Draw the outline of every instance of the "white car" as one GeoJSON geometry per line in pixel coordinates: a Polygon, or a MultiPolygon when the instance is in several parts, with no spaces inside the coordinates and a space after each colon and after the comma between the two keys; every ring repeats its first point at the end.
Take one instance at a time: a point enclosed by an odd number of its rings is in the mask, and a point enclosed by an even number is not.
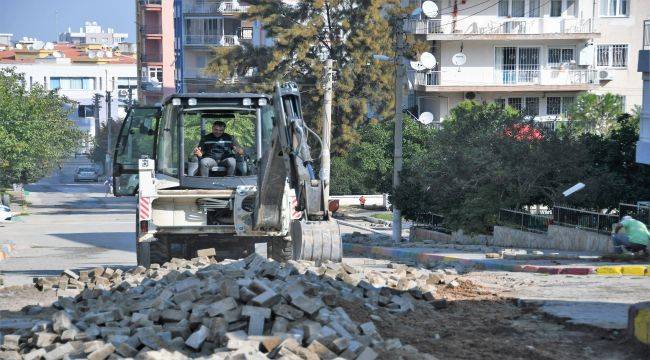
{"type": "Polygon", "coordinates": [[[13,214],[8,206],[0,205],[0,222],[4,222],[11,221],[12,219],[13,214]]]}

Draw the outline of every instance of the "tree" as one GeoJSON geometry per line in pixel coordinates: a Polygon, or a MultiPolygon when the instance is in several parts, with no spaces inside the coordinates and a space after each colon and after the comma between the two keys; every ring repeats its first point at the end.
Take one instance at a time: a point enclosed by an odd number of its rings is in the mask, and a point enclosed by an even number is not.
{"type": "Polygon", "coordinates": [[[617,123],[617,119],[623,112],[622,97],[609,93],[603,95],[599,95],[591,93],[584,93],[579,96],[574,104],[570,108],[568,113],[571,126],[575,127],[574,134],[581,134],[590,133],[597,134],[608,134],[617,123]]]}
{"type": "MultiPolygon", "coordinates": [[[[392,187],[393,143],[393,124],[389,122],[374,121],[363,126],[358,130],[360,141],[352,145],[347,155],[337,157],[332,160],[332,176],[331,193],[336,194],[364,194],[387,193],[391,191],[392,187]]],[[[425,156],[428,151],[428,141],[436,130],[434,128],[420,124],[412,118],[406,117],[404,121],[404,163],[408,166],[414,159],[425,156]]]]}
{"type": "Polygon", "coordinates": [[[509,107],[502,108],[495,104],[482,104],[466,101],[453,109],[450,116],[443,124],[442,129],[434,133],[428,142],[427,151],[405,166],[402,176],[402,184],[392,196],[392,200],[403,212],[405,216],[414,219],[421,213],[432,212],[445,216],[445,225],[452,229],[462,229],[472,232],[487,232],[495,223],[500,208],[519,208],[532,204],[551,204],[561,196],[561,191],[583,177],[584,167],[579,165],[588,162],[589,158],[585,148],[569,131],[563,133],[547,132],[537,128],[535,123],[526,121],[519,112],[509,107]]]}
{"type": "MultiPolygon", "coordinates": [[[[268,38],[273,38],[273,46],[258,48],[245,44],[241,47],[217,48],[207,70],[219,78],[222,85],[229,83],[233,77],[242,78],[253,73],[251,77],[245,79],[247,89],[271,90],[275,81],[296,81],[302,88],[305,119],[318,132],[322,111],[323,88],[322,82],[324,59],[329,56],[336,61],[336,84],[334,91],[332,150],[335,154],[343,154],[360,138],[356,131],[357,127],[366,122],[370,112],[377,119],[389,119],[394,111],[394,65],[390,63],[374,62],[372,54],[394,55],[393,24],[398,12],[405,11],[399,8],[399,0],[335,0],[297,1],[295,5],[288,5],[281,1],[250,0],[251,7],[244,18],[260,20],[268,38]]],[[[422,44],[415,44],[409,51],[421,50],[422,44]]]]}
{"type": "Polygon", "coordinates": [[[51,90],[47,90],[39,84],[33,84],[29,90],[24,88],[25,80],[23,74],[19,74],[13,69],[0,69],[0,187],[7,187],[14,183],[27,183],[36,181],[46,175],[78,148],[84,136],[68,118],[68,112],[65,105],[71,103],[68,99],[51,90]]]}
{"type": "Polygon", "coordinates": [[[634,204],[638,201],[650,199],[650,166],[637,163],[635,159],[636,149],[639,133],[640,114],[638,110],[633,115],[625,114],[620,115],[608,135],[596,134],[586,134],[583,139],[591,158],[589,173],[583,182],[587,185],[585,189],[576,195],[572,202],[583,207],[598,209],[615,209],[621,202],[634,204]]]}
{"type": "MultiPolygon", "coordinates": [[[[99,132],[93,141],[93,147],[90,151],[90,158],[94,163],[101,164],[105,163],[106,159],[107,150],[108,144],[108,123],[102,123],[100,126],[99,132]]],[[[123,121],[118,119],[112,119],[111,133],[112,139],[111,141],[113,146],[115,146],[120,130],[123,121]]],[[[110,149],[109,153],[112,157],[114,149],[110,149]]]]}

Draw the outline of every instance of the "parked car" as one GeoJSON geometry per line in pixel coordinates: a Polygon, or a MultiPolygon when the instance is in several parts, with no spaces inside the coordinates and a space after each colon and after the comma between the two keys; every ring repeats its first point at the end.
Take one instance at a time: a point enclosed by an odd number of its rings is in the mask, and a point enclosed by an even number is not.
{"type": "Polygon", "coordinates": [[[11,221],[13,216],[13,214],[8,206],[0,205],[0,222],[4,222],[11,221]]]}
{"type": "Polygon", "coordinates": [[[91,167],[80,167],[75,171],[74,180],[75,182],[84,181],[91,181],[98,182],[99,178],[99,174],[98,174],[97,170],[91,167]]]}

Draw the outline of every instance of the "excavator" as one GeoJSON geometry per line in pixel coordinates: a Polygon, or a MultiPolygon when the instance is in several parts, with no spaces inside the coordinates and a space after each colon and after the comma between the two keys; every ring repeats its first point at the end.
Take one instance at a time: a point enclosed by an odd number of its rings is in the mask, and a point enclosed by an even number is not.
{"type": "Polygon", "coordinates": [[[339,226],[328,210],[327,181],[319,178],[314,168],[309,137],[314,136],[322,146],[322,140],[307,125],[303,118],[300,91],[294,83],[276,84],[274,96],[258,93],[187,93],[168,96],[160,107],[135,107],[130,110],[121,128],[114,151],[113,174],[115,196],[137,196],[135,238],[138,265],[162,264],[173,258],[193,258],[199,256],[213,256],[219,259],[238,259],[254,253],[256,243],[267,243],[267,256],[277,261],[302,260],[339,262],[342,258],[342,244],[339,226]],[[214,123],[225,124],[225,132],[233,137],[241,150],[228,155],[235,166],[234,172],[221,162],[205,171],[195,149],[214,123]]]}

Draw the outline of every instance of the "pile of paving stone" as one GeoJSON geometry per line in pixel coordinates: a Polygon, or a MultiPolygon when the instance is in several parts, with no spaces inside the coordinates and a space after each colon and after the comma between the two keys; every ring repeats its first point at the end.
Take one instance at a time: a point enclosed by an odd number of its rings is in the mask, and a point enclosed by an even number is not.
{"type": "MultiPolygon", "coordinates": [[[[2,335],[0,359],[42,359],[87,358],[93,360],[129,358],[144,359],[180,359],[201,357],[211,359],[373,359],[382,354],[391,354],[389,358],[420,359],[434,358],[394,338],[384,339],[372,321],[359,324],[352,319],[341,304],[357,304],[371,312],[380,307],[397,314],[406,313],[414,309],[414,298],[432,301],[438,309],[445,301],[436,297],[436,286],[445,283],[445,273],[391,264],[390,268],[378,269],[359,268],[345,264],[325,263],[319,266],[309,262],[292,262],[282,264],[254,255],[244,259],[218,262],[206,256],[190,260],[175,259],[162,265],[154,264],[149,269],[139,266],[126,271],[108,268],[98,268],[77,273],[67,270],[58,278],[35,278],[35,285],[42,289],[54,287],[67,292],[77,292],[76,296],[60,297],[54,305],[57,311],[52,316],[37,322],[33,326],[2,335]]],[[[458,286],[458,282],[452,279],[445,286],[458,286]]],[[[383,320],[374,313],[370,318],[378,322],[383,320]]],[[[32,308],[29,312],[36,313],[42,310],[32,308]]]]}

